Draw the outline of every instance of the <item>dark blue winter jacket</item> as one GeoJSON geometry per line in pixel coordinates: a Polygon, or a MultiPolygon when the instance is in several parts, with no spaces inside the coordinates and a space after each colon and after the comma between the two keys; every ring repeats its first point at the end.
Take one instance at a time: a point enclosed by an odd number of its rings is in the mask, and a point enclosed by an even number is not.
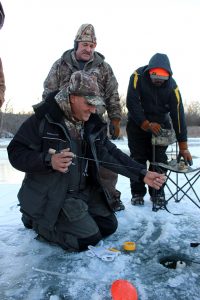
{"type": "Polygon", "coordinates": [[[186,125],[183,105],[181,95],[178,87],[175,81],[172,77],[172,72],[167,55],[158,53],[151,58],[148,65],[139,68],[131,75],[128,88],[126,104],[128,111],[128,119],[140,127],[145,120],[159,123],[164,128],[170,128],[169,115],[171,118],[176,135],[178,141],[187,141],[187,129],[186,125]],[[152,84],[149,72],[150,68],[164,68],[170,73],[169,79],[164,82],[161,86],[156,86],[152,84]]]}

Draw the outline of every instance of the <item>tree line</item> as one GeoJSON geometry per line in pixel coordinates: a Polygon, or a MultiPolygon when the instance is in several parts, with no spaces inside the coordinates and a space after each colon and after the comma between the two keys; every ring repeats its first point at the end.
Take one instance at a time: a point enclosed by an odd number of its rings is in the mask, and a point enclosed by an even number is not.
{"type": "MultiPolygon", "coordinates": [[[[4,109],[0,111],[0,137],[10,137],[16,133],[18,129],[21,125],[33,112],[28,112],[14,113],[13,110],[12,105],[10,105],[8,101],[4,107],[4,109]]],[[[189,104],[184,104],[186,121],[188,127],[189,126],[200,126],[200,104],[198,101],[194,101],[189,104]]],[[[121,98],[122,112],[122,117],[121,126],[124,127],[126,126],[127,118],[127,112],[125,100],[122,96],[121,98]]],[[[107,117],[105,114],[105,118],[107,119],[107,117]]]]}

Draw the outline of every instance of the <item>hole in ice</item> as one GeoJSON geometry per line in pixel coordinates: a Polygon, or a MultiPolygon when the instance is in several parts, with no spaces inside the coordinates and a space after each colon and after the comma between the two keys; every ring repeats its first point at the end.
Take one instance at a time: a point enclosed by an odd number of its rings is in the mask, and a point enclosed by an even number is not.
{"type": "Polygon", "coordinates": [[[173,255],[175,256],[168,256],[161,258],[160,258],[159,262],[165,267],[169,269],[182,269],[188,266],[189,264],[188,260],[182,256],[176,255],[178,256],[173,255]]]}

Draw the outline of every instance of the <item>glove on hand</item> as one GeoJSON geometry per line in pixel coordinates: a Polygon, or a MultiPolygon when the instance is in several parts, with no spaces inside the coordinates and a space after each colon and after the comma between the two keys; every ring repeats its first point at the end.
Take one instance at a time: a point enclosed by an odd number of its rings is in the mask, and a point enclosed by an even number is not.
{"type": "Polygon", "coordinates": [[[118,138],[120,134],[120,119],[111,119],[109,126],[109,132],[111,136],[112,139],[114,140],[118,138]]]}
{"type": "Polygon", "coordinates": [[[188,147],[187,142],[179,142],[179,153],[177,157],[177,161],[179,164],[181,157],[183,157],[185,164],[188,165],[189,163],[190,167],[193,163],[192,157],[188,149],[188,147]]]}
{"type": "Polygon", "coordinates": [[[156,136],[160,135],[161,133],[161,125],[159,123],[153,122],[150,123],[148,120],[146,120],[142,123],[141,128],[142,129],[145,131],[150,132],[156,136]]]}
{"type": "Polygon", "coordinates": [[[103,242],[102,240],[99,244],[99,247],[98,245],[94,247],[94,246],[89,245],[88,248],[89,250],[86,252],[87,256],[93,257],[96,256],[102,260],[105,261],[112,261],[122,252],[118,251],[112,251],[103,247],[103,242]]]}

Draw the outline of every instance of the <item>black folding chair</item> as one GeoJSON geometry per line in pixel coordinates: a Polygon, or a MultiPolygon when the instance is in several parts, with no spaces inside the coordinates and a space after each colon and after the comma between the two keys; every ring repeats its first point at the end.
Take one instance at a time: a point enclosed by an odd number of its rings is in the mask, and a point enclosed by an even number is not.
{"type": "Polygon", "coordinates": [[[198,183],[197,182],[200,176],[200,167],[194,168],[185,165],[184,161],[177,162],[178,148],[176,141],[171,147],[176,147],[174,152],[172,148],[172,151],[167,153],[169,158],[168,164],[159,163],[155,162],[152,163],[157,171],[161,170],[165,170],[167,179],[165,183],[165,198],[164,209],[171,199],[175,199],[175,202],[179,202],[185,197],[192,201],[200,209],[200,195],[197,194],[196,189],[198,183]],[[167,190],[170,193],[166,193],[166,188],[167,190]]]}
{"type": "Polygon", "coordinates": [[[185,197],[189,199],[191,201],[199,208],[200,208],[200,198],[195,189],[197,186],[197,182],[200,176],[200,167],[198,168],[193,168],[189,166],[184,166],[182,160],[178,163],[176,159],[168,162],[168,165],[167,165],[160,163],[155,163],[155,166],[166,170],[166,174],[167,178],[165,185],[165,189],[169,190],[169,196],[166,192],[165,195],[166,206],[171,199],[175,199],[175,202],[179,202],[185,197]]]}

